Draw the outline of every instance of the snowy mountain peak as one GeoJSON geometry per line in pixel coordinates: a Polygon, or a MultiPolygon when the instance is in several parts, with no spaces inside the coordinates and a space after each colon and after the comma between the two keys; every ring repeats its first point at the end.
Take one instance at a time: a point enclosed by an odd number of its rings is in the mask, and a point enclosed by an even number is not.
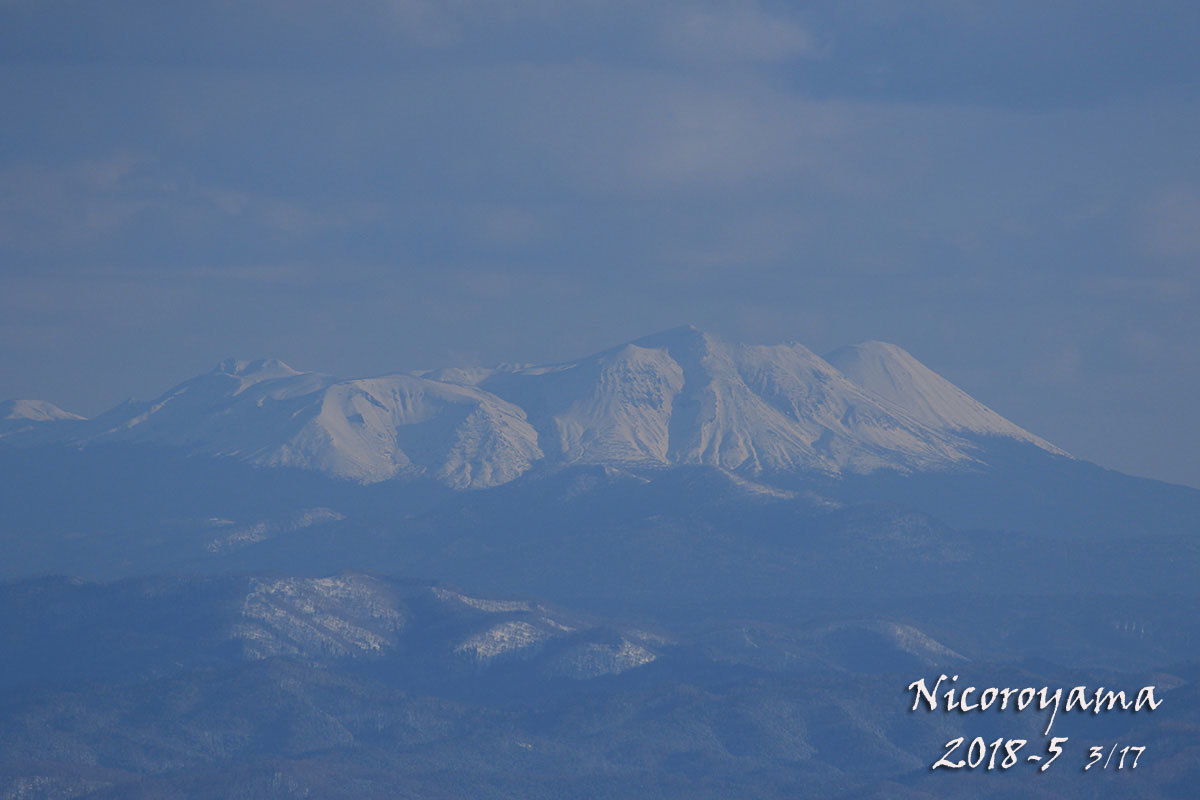
{"type": "Polygon", "coordinates": [[[45,432],[63,427],[83,425],[84,417],[66,411],[49,402],[38,400],[16,399],[0,402],[0,438],[9,441],[22,436],[40,436],[45,432]]]}
{"type": "Polygon", "coordinates": [[[826,356],[826,360],[862,388],[897,406],[922,423],[939,430],[1015,438],[1056,454],[1067,455],[1063,451],[1006,419],[927,367],[898,345],[878,341],[869,341],[842,348],[826,356]]]}
{"type": "Polygon", "coordinates": [[[0,402],[0,420],[17,420],[31,422],[47,422],[63,420],[83,420],[84,417],[66,411],[46,401],[25,399],[14,399],[0,402]]]}
{"type": "Polygon", "coordinates": [[[634,340],[631,344],[642,348],[664,350],[671,353],[673,357],[698,357],[712,352],[723,344],[715,335],[705,332],[690,323],[679,327],[663,331],[634,340]]]}
{"type": "Polygon", "coordinates": [[[264,380],[297,375],[301,373],[283,362],[276,359],[261,359],[250,361],[227,359],[217,365],[212,374],[236,376],[245,379],[264,380]]]}

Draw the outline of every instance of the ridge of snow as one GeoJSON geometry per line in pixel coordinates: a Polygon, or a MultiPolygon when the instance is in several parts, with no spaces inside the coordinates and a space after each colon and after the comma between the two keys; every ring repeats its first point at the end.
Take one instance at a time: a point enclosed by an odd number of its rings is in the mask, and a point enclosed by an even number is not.
{"type": "Polygon", "coordinates": [[[552,448],[554,457],[567,463],[663,466],[669,463],[667,440],[673,402],[684,381],[680,368],[666,353],[631,344],[570,364],[528,368],[495,376],[481,386],[526,408],[545,448],[552,448]]]}
{"type": "Polygon", "coordinates": [[[866,472],[880,468],[923,469],[972,459],[964,442],[921,424],[897,408],[884,406],[802,345],[756,346],[730,345],[689,325],[641,339],[575,362],[492,376],[480,386],[526,409],[548,457],[560,462],[656,466],[699,464],[750,473],[804,469],[837,475],[843,471],[866,472]]]}
{"type": "MultiPolygon", "coordinates": [[[[734,345],[688,325],[647,337],[574,361],[548,365],[438,370],[350,380],[296,370],[276,360],[224,361],[210,372],[184,382],[149,403],[124,403],[95,419],[50,429],[59,440],[83,445],[107,441],[165,445],[261,465],[309,469],[360,482],[425,478],[458,490],[508,483],[538,465],[596,465],[621,471],[703,464],[744,479],[799,470],[836,476],[885,469],[907,472],[976,463],[982,451],[967,433],[1009,437],[1057,453],[1063,452],[995,413],[894,345],[872,342],[845,348],[823,359],[800,344],[734,345]]],[[[21,436],[31,440],[30,424],[22,423],[21,436]]]]}
{"type": "Polygon", "coordinates": [[[898,407],[926,425],[939,430],[1008,437],[1029,443],[1054,454],[1067,455],[1064,451],[1006,419],[927,367],[898,345],[875,341],[869,341],[841,348],[827,356],[827,360],[858,385],[898,407]]]}
{"type": "Polygon", "coordinates": [[[339,477],[369,483],[400,477],[428,477],[455,488],[476,488],[511,481],[541,458],[535,432],[526,424],[522,410],[473,387],[449,384],[408,375],[341,381],[320,374],[299,372],[277,362],[224,362],[217,370],[179,385],[151,403],[124,405],[103,416],[87,441],[149,442],[182,447],[208,455],[236,457],[259,465],[315,469],[339,477]]]}
{"type": "Polygon", "coordinates": [[[20,440],[37,441],[56,441],[68,435],[68,427],[73,434],[80,425],[87,424],[84,417],[68,412],[46,401],[26,399],[15,399],[0,402],[0,438],[11,442],[20,440]]]}
{"type": "Polygon", "coordinates": [[[457,489],[496,485],[516,478],[542,457],[536,434],[519,408],[472,387],[446,384],[413,376],[399,375],[382,378],[348,381],[335,384],[321,394],[319,410],[284,447],[264,457],[263,464],[315,467],[339,476],[372,482],[399,476],[429,476],[457,489]]]}
{"type": "Polygon", "coordinates": [[[237,360],[231,358],[221,362],[213,369],[212,374],[223,374],[235,376],[254,381],[282,377],[294,376],[300,373],[282,361],[275,359],[261,359],[250,361],[237,360]]]}
{"type": "Polygon", "coordinates": [[[31,399],[14,399],[0,402],[0,420],[24,421],[37,423],[64,420],[85,420],[82,416],[66,411],[47,401],[31,399]]]}

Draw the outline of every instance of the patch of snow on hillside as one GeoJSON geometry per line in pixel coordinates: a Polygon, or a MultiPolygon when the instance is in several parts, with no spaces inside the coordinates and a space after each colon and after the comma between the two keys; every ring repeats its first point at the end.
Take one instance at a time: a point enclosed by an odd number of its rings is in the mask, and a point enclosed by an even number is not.
{"type": "Polygon", "coordinates": [[[469,654],[482,662],[500,655],[524,649],[551,638],[552,633],[522,620],[514,620],[501,623],[469,638],[455,648],[456,652],[469,654]]]}

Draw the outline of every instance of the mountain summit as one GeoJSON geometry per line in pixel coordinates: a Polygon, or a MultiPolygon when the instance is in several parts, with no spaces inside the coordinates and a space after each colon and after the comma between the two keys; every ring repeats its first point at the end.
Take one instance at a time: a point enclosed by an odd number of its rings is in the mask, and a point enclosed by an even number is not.
{"type": "Polygon", "coordinates": [[[20,421],[38,423],[65,420],[83,420],[83,417],[66,411],[46,401],[34,400],[9,400],[0,403],[0,420],[7,421],[20,421]]]}
{"type": "Polygon", "coordinates": [[[82,421],[83,417],[64,410],[47,401],[18,399],[0,402],[0,439],[22,434],[28,434],[58,423],[76,423],[82,421]]]}
{"type": "Polygon", "coordinates": [[[862,388],[894,404],[924,424],[944,431],[1006,437],[1026,442],[1053,453],[1067,455],[1062,450],[1016,425],[973,398],[961,389],[927,367],[902,348],[885,342],[870,341],[838,349],[824,358],[862,388]]]}
{"type": "Polygon", "coordinates": [[[212,371],[180,384],[152,402],[124,404],[91,421],[63,427],[61,440],[81,445],[114,442],[166,445],[266,466],[300,467],[364,483],[424,477],[460,490],[504,484],[531,470],[585,463],[631,470],[703,465],[749,475],[811,473],[832,476],[888,470],[907,472],[949,469],[986,460],[977,437],[1005,437],[1060,455],[1062,451],[1001,417],[894,345],[870,342],[841,350],[824,359],[796,343],[765,346],[732,344],[690,326],[649,336],[573,362],[470,370],[451,369],[350,380],[297,371],[279,361],[225,361],[212,371]]]}

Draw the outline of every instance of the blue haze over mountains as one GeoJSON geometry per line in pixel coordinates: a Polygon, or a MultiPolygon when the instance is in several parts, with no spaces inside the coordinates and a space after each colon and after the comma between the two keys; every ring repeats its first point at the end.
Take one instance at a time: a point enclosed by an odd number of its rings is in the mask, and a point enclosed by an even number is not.
{"type": "Polygon", "coordinates": [[[0,437],[0,800],[132,798],[994,798],[1195,797],[1200,780],[1200,499],[1200,269],[1200,5],[1192,0],[865,0],[822,4],[771,0],[409,0],[196,2],[3,0],[0,28],[0,400],[0,437]],[[1154,713],[1059,714],[1053,734],[1071,738],[1051,770],[930,772],[947,739],[1019,737],[1044,753],[1044,714],[910,714],[909,682],[946,673],[979,687],[1156,686],[1164,705],[1154,713]],[[1081,769],[1087,746],[1146,745],[1137,770],[1081,769]]]}
{"type": "Polygon", "coordinates": [[[1131,785],[1156,797],[1187,797],[1198,772],[1200,629],[1196,612],[1200,491],[1102,470],[1009,422],[893,345],[870,341],[819,357],[801,345],[741,346],[685,326],[566,363],[454,369],[346,380],[297,370],[278,361],[227,361],[147,402],[129,402],[87,421],[35,401],[7,404],[0,434],[1,574],[0,797],[384,797],[415,793],[438,797],[759,797],[1118,796],[1131,785]],[[1041,739],[1042,715],[949,716],[908,713],[907,683],[943,671],[992,686],[1159,685],[1165,705],[1153,715],[1062,716],[1054,729],[1078,745],[1100,739],[1148,744],[1137,774],[1081,775],[1082,748],[1049,773],[930,775],[928,767],[954,735],[1041,739]]]}

